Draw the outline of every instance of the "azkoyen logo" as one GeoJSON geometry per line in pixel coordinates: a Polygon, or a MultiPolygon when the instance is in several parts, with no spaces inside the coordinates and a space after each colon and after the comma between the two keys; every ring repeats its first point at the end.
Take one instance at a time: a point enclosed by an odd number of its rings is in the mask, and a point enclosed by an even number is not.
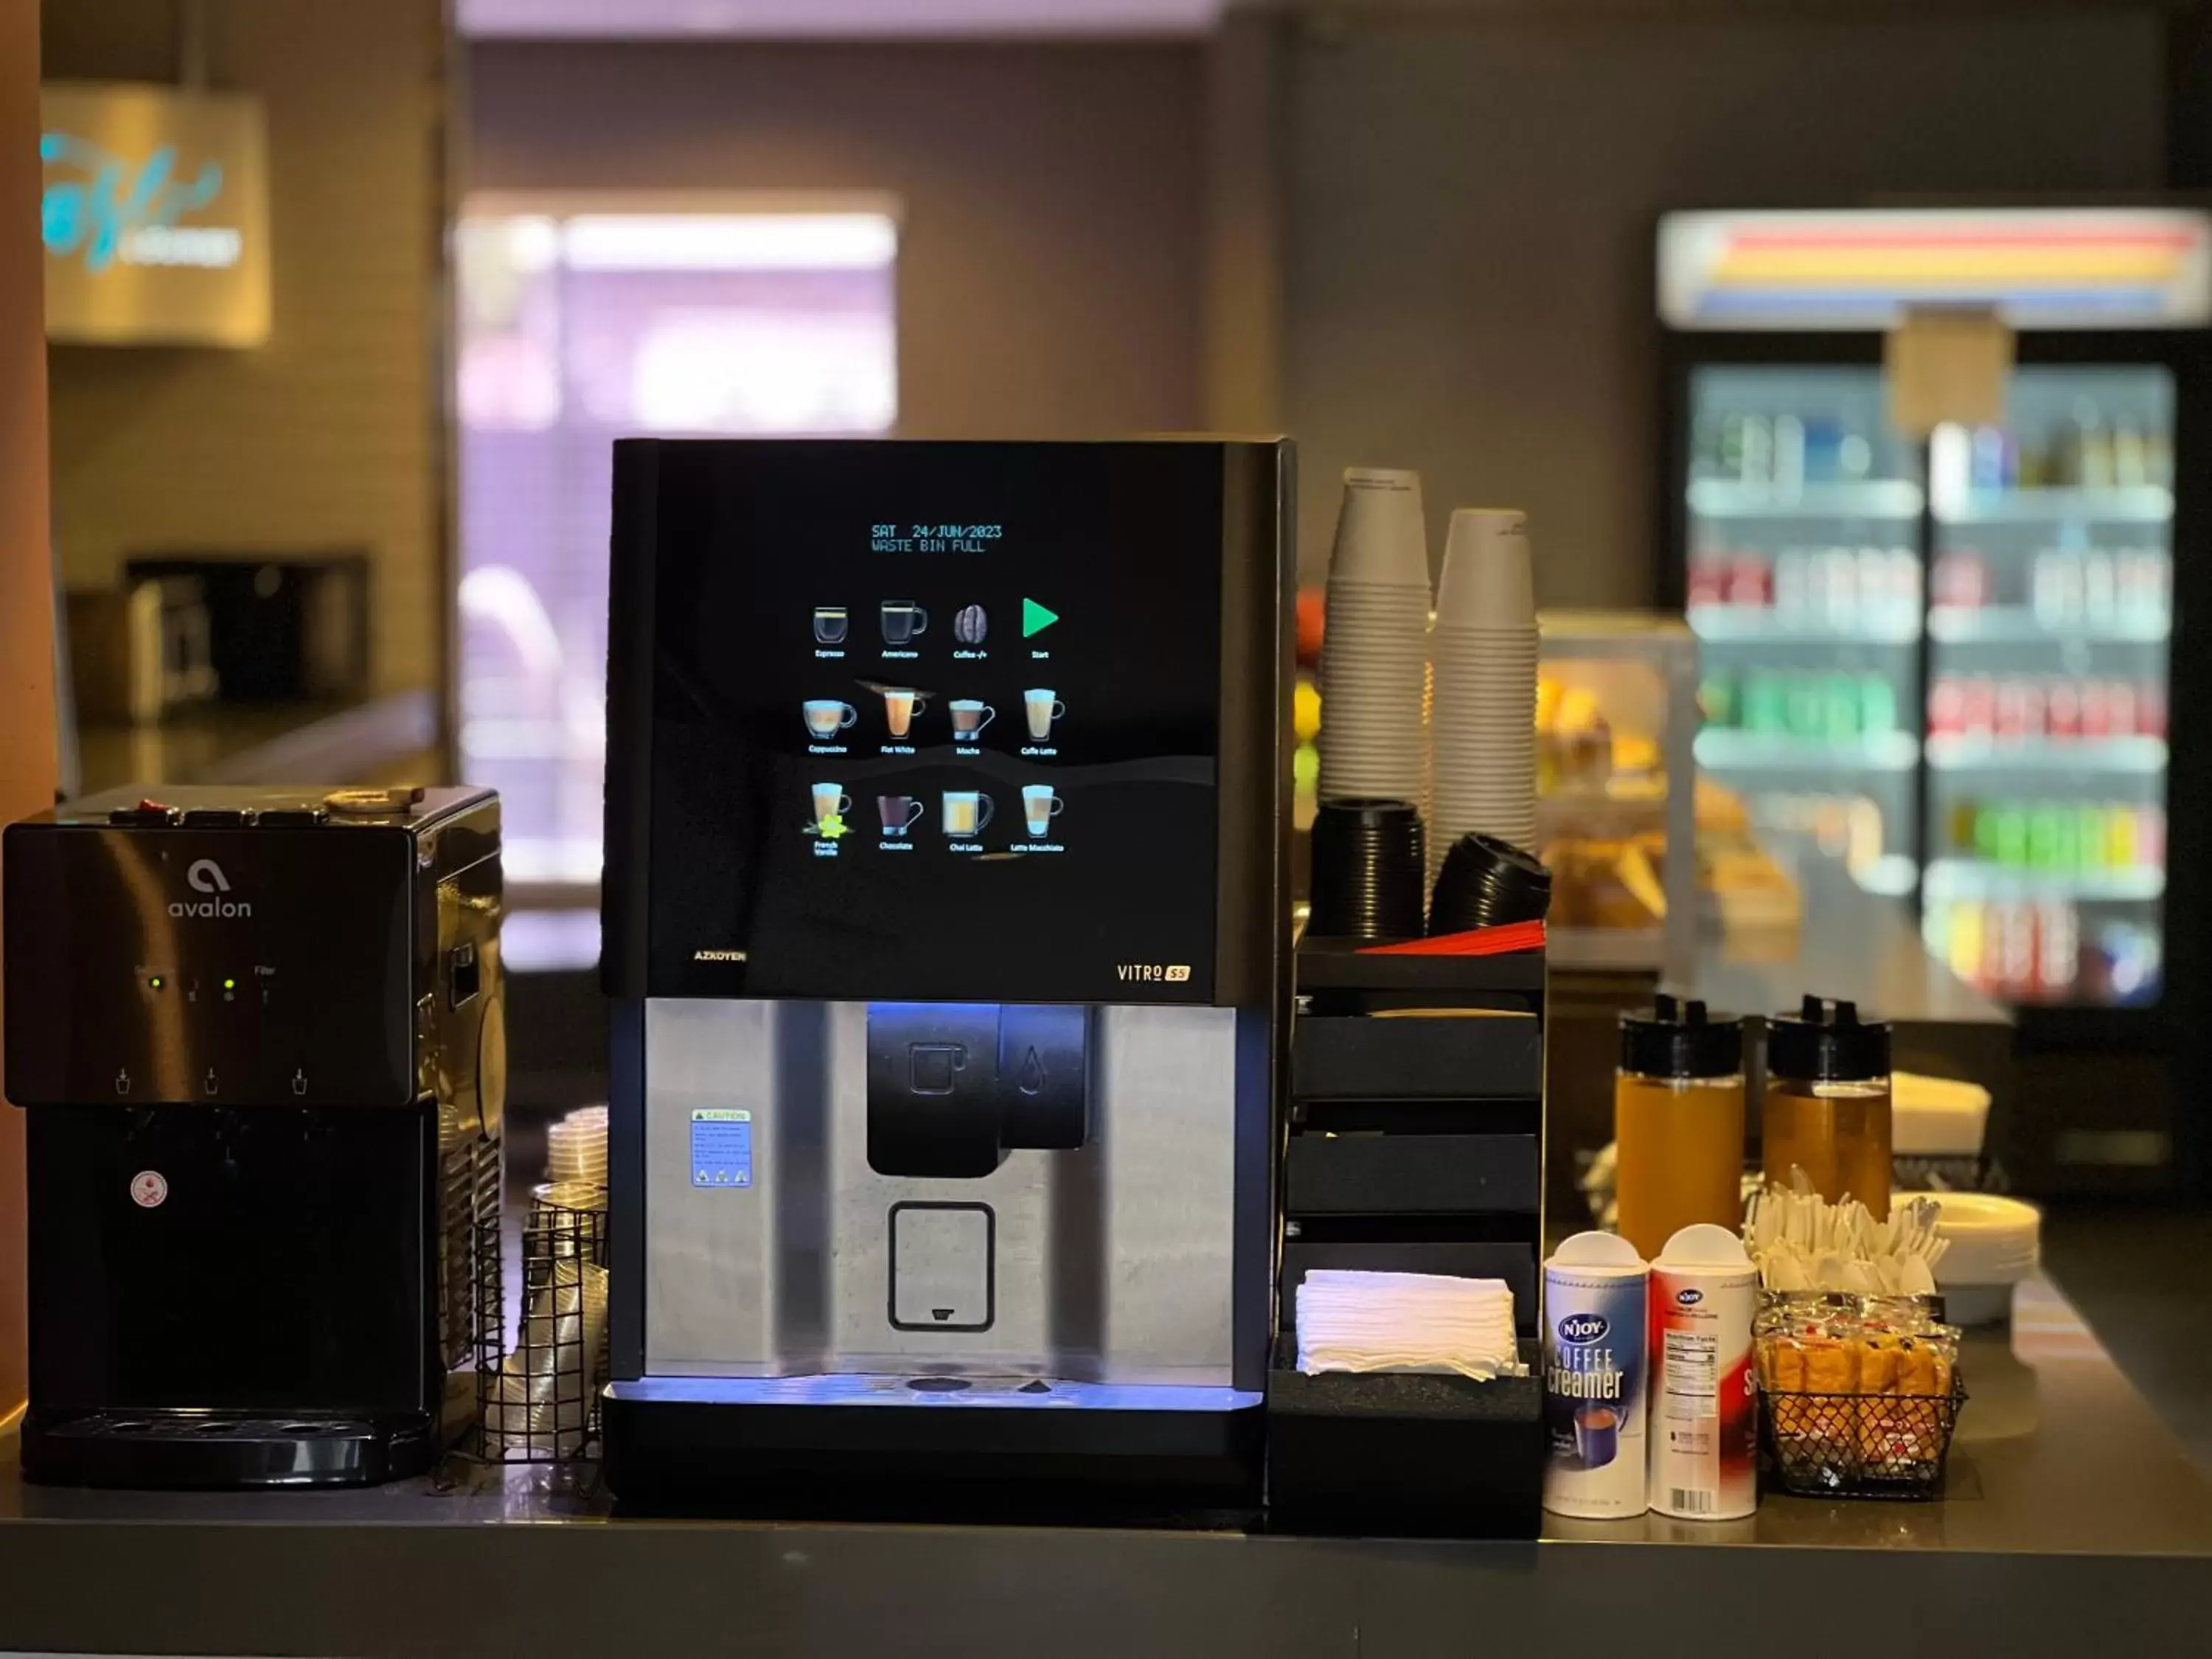
{"type": "Polygon", "coordinates": [[[168,906],[168,915],[176,919],[252,918],[252,912],[250,902],[233,901],[227,897],[231,885],[219,864],[210,859],[199,859],[191,863],[186,875],[187,884],[196,892],[213,896],[202,901],[172,901],[168,906]]]}

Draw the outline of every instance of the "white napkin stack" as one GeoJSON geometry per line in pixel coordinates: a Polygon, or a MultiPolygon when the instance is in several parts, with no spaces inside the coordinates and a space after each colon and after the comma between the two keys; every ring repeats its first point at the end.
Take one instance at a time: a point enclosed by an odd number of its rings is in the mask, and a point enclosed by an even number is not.
{"type": "Polygon", "coordinates": [[[1455,1373],[1480,1381],[1526,1374],[1518,1358],[1511,1291],[1503,1280],[1401,1273],[1316,1268],[1308,1273],[1296,1291],[1298,1370],[1308,1374],[1324,1371],[1455,1373]]]}

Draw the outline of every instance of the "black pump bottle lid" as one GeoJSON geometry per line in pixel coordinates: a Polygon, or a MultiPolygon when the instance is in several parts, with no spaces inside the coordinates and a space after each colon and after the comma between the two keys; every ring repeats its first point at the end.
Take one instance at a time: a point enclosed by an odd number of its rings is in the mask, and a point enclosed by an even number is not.
{"type": "Polygon", "coordinates": [[[1808,994],[1797,1013],[1779,1013],[1769,1019],[1767,1038],[1767,1071],[1770,1077],[1821,1081],[1860,1081],[1887,1077],[1891,1069],[1891,1025],[1882,1022],[1861,1022],[1855,1002],[1845,1000],[1828,1000],[1808,994]]]}
{"type": "Polygon", "coordinates": [[[1627,1012],[1620,1015],[1620,1068],[1628,1073],[1672,1078],[1729,1077],[1742,1070],[1743,1028],[1741,1019],[1710,1018],[1705,1002],[1695,1000],[1682,1000],[1662,993],[1651,1010],[1627,1012]]]}

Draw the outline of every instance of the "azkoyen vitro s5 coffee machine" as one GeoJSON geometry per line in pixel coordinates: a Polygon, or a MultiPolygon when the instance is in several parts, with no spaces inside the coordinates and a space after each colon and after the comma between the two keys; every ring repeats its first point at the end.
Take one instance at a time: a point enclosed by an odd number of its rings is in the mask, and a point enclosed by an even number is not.
{"type": "Polygon", "coordinates": [[[1291,448],[1281,442],[1007,443],[631,441],[616,447],[604,972],[614,1003],[611,1382],[604,1404],[607,1472],[617,1493],[844,1490],[1009,1480],[1249,1493],[1256,1478],[1272,1279],[1271,1122],[1285,1031],[1291,448]]]}
{"type": "Polygon", "coordinates": [[[30,1401],[21,1435],[24,1471],[35,1480],[119,1486],[260,1486],[365,1484],[427,1468],[473,1401],[471,1368],[498,1358],[500,1127],[505,1073],[499,945],[501,896],[498,801],[483,789],[317,791],[183,787],[93,796],[8,827],[3,842],[5,1086],[27,1118],[30,1401]]]}

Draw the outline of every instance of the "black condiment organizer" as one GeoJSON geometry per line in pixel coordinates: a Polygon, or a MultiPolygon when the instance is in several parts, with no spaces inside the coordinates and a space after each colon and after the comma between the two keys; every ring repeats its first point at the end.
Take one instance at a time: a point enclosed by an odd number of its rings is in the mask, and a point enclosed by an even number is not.
{"type": "Polygon", "coordinates": [[[1537,1377],[1479,1382],[1455,1376],[1334,1374],[1309,1376],[1296,1371],[1296,1287],[1310,1268],[1344,1267],[1501,1278],[1511,1287],[1524,1358],[1534,1366],[1541,1231],[1545,960],[1540,951],[1486,957],[1361,954],[1354,942],[1307,939],[1297,951],[1298,998],[1281,1183],[1285,1222],[1276,1364],[1269,1383],[1269,1509],[1277,1523],[1294,1529],[1534,1538],[1539,1530],[1544,1448],[1537,1377]],[[1389,1017],[1395,1009],[1480,1010],[1455,1017],[1389,1017]]]}

